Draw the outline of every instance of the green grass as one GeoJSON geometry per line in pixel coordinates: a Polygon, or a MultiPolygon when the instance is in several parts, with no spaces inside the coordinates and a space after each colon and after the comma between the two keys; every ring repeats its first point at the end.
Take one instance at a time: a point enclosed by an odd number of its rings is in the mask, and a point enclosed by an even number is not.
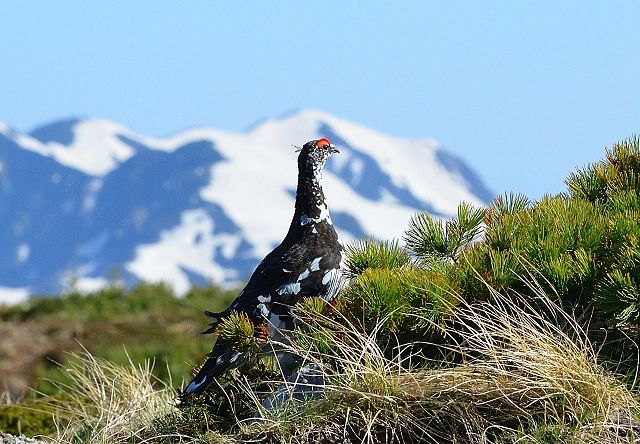
{"type": "Polygon", "coordinates": [[[0,404],[0,431],[11,433],[17,435],[23,434],[29,436],[41,435],[52,436],[56,433],[56,428],[54,418],[54,413],[49,403],[45,403],[40,399],[33,399],[25,398],[16,402],[5,404],[0,404]]]}
{"type": "Polygon", "coordinates": [[[55,393],[56,387],[47,380],[66,381],[66,377],[56,363],[63,364],[69,359],[66,352],[80,350],[83,346],[94,355],[118,364],[126,364],[129,358],[135,362],[143,362],[146,358],[155,361],[154,375],[166,382],[170,373],[177,382],[189,377],[192,366],[200,361],[213,344],[210,336],[205,337],[198,334],[206,329],[206,318],[203,314],[204,309],[215,310],[225,308],[236,293],[232,291],[223,291],[215,287],[193,289],[183,298],[176,298],[170,290],[162,285],[141,284],[129,291],[118,288],[110,288],[88,295],[74,293],[55,298],[35,298],[23,305],[8,307],[0,307],[0,320],[8,325],[25,328],[23,341],[44,341],[40,356],[34,356],[30,374],[21,374],[33,388],[46,393],[55,393]]]}

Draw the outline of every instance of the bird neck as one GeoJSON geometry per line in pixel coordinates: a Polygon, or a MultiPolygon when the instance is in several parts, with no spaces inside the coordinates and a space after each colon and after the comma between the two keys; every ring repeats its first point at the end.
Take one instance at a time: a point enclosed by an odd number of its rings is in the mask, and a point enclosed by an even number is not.
{"type": "Polygon", "coordinates": [[[320,168],[300,168],[299,170],[295,206],[295,211],[291,226],[292,228],[297,226],[302,228],[308,225],[321,222],[323,220],[329,219],[329,215],[321,183],[322,177],[322,172],[320,168]]]}

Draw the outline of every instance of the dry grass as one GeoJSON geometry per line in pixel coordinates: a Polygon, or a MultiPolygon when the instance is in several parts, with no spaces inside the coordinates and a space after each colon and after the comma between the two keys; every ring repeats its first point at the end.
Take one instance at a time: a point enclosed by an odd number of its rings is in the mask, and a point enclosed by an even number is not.
{"type": "Polygon", "coordinates": [[[148,361],[141,365],[121,366],[93,356],[86,352],[71,355],[65,370],[70,380],[69,384],[55,383],[67,396],[69,400],[63,407],[57,405],[58,422],[65,425],[60,427],[55,442],[64,443],[89,443],[93,444],[129,442],[131,438],[139,435],[154,419],[166,414],[173,409],[175,394],[169,384],[164,384],[152,376],[152,364],[148,361]]]}
{"type": "Polygon", "coordinates": [[[521,297],[506,297],[494,292],[490,302],[471,304],[458,300],[453,320],[443,333],[450,338],[448,349],[453,359],[448,363],[432,362],[427,365],[420,351],[424,343],[398,344],[393,358],[388,358],[378,344],[379,328],[364,332],[337,313],[307,316],[298,341],[305,347],[291,346],[290,350],[321,369],[325,378],[324,396],[302,401],[289,400],[276,408],[265,409],[249,384],[239,384],[233,389],[246,391],[246,397],[254,400],[258,418],[238,419],[235,433],[224,435],[215,431],[215,423],[193,438],[163,427],[163,436],[148,434],[153,420],[168,414],[176,422],[191,420],[171,407],[175,393],[167,386],[154,387],[149,365],[120,367],[85,354],[76,356],[75,364],[67,370],[73,382],[65,389],[74,399],[64,413],[71,423],[59,433],[59,442],[98,443],[136,442],[276,442],[281,443],[352,442],[367,443],[394,442],[473,443],[508,442],[539,443],[566,442],[631,443],[638,431],[635,416],[640,406],[626,387],[612,374],[598,364],[596,353],[579,324],[541,293],[535,301],[521,297]]]}
{"type": "Polygon", "coordinates": [[[490,442],[507,437],[530,442],[552,442],[535,435],[541,430],[557,426],[570,431],[571,442],[631,442],[638,423],[633,417],[639,406],[627,388],[597,363],[597,356],[581,326],[541,293],[534,305],[521,297],[509,298],[494,292],[490,302],[471,304],[459,300],[452,324],[445,333],[451,338],[449,349],[457,363],[430,370],[417,368],[410,363],[421,361],[414,351],[419,344],[398,344],[396,358],[388,359],[377,344],[378,330],[361,332],[345,318],[326,317],[319,321],[317,315],[307,321],[307,344],[321,344],[298,353],[324,370],[327,383],[325,398],[291,405],[277,411],[260,411],[267,421],[261,424],[245,425],[243,431],[248,436],[268,432],[275,442],[313,442],[309,437],[330,436],[330,441],[343,440],[350,442],[490,442]]]}

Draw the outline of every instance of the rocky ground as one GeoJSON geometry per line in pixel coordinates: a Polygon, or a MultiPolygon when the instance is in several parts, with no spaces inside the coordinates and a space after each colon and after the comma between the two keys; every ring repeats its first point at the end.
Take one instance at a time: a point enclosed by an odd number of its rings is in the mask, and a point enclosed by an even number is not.
{"type": "Polygon", "coordinates": [[[23,435],[19,436],[15,436],[7,433],[0,432],[0,444],[45,444],[45,442],[34,438],[29,438],[23,435]]]}

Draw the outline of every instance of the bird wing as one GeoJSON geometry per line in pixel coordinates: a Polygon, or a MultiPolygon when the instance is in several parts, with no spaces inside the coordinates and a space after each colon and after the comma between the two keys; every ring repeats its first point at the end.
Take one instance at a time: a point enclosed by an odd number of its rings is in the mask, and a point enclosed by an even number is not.
{"type": "Polygon", "coordinates": [[[298,277],[297,271],[299,267],[295,265],[295,257],[276,248],[263,259],[251,276],[247,284],[227,309],[220,312],[205,311],[205,315],[210,318],[209,328],[203,334],[214,333],[221,321],[234,311],[240,311],[246,313],[251,321],[255,323],[261,321],[260,316],[268,317],[266,310],[262,308],[264,304],[270,302],[276,288],[291,281],[294,276],[298,277]]]}

